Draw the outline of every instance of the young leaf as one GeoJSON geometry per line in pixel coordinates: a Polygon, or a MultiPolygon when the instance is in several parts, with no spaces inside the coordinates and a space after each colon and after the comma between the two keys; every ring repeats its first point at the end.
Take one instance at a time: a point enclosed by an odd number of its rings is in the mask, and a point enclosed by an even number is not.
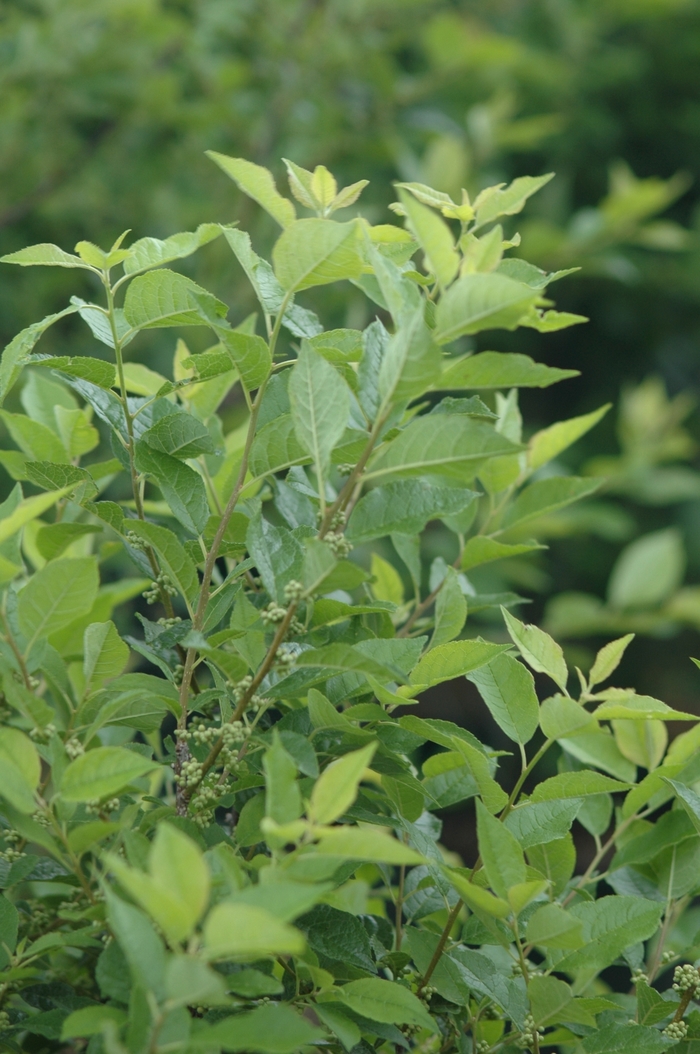
{"type": "Polygon", "coordinates": [[[528,198],[538,191],[554,177],[554,173],[549,173],[539,177],[524,176],[516,178],[507,188],[492,187],[482,192],[474,202],[474,207],[476,211],[476,227],[480,227],[494,220],[502,215],[513,215],[520,212],[528,198]]]}
{"type": "Polygon", "coordinates": [[[233,158],[214,151],[206,151],[208,157],[224,171],[237,185],[241,190],[265,209],[283,228],[294,222],[296,213],[292,203],[277,192],[274,180],[270,172],[263,167],[241,158],[233,158]]]}
{"type": "Polygon", "coordinates": [[[41,636],[55,633],[91,610],[96,597],[99,583],[96,560],[92,557],[71,560],[67,559],[54,561],[35,574],[20,594],[18,602],[18,619],[20,630],[28,642],[28,649],[41,636]]]}
{"type": "Polygon", "coordinates": [[[423,657],[411,673],[411,684],[417,687],[417,691],[464,675],[491,662],[494,658],[509,649],[510,645],[498,645],[479,640],[466,640],[451,642],[437,646],[423,657]]]}
{"type": "MultiPolygon", "coordinates": [[[[441,298],[436,311],[436,323],[435,340],[440,344],[450,343],[461,336],[495,328],[515,329],[523,316],[535,303],[539,294],[526,285],[496,273],[467,274],[456,281],[441,298]]],[[[442,379],[441,386],[447,387],[442,379]]]]}
{"type": "Polygon", "coordinates": [[[432,270],[443,289],[449,286],[457,274],[459,267],[459,257],[456,251],[453,238],[448,226],[433,210],[420,203],[413,194],[409,194],[399,187],[399,197],[407,214],[409,227],[425,253],[427,270],[432,270]]]}
{"type": "Polygon", "coordinates": [[[375,752],[376,744],[370,744],[360,750],[352,752],[333,762],[324,771],[314,786],[311,796],[308,816],[312,823],[329,824],[340,818],[355,801],[359,783],[375,752]]]}
{"type": "Polygon", "coordinates": [[[289,381],[289,395],[295,432],[300,443],[313,459],[321,488],[329,465],[332,450],[345,431],[349,412],[349,392],[347,386],[333,367],[307,344],[303,344],[289,381]]]}
{"type": "Polygon", "coordinates": [[[532,676],[524,665],[511,655],[503,654],[497,656],[487,665],[467,675],[467,679],[476,685],[493,718],[509,738],[521,744],[529,742],[538,727],[539,707],[532,676]]]}
{"type": "Polygon", "coordinates": [[[201,223],[195,232],[184,232],[172,235],[163,240],[146,236],[136,241],[129,247],[128,254],[124,261],[123,267],[125,274],[132,274],[155,267],[158,267],[175,259],[180,259],[190,255],[202,246],[219,237],[224,229],[217,223],[201,223]]]}
{"type": "Polygon", "coordinates": [[[476,535],[469,539],[463,551],[461,565],[462,570],[469,570],[474,567],[496,560],[503,559],[528,553],[546,547],[534,542],[529,542],[513,544],[506,544],[484,536],[476,535]]]}
{"type": "Polygon", "coordinates": [[[513,834],[485,808],[483,804],[477,799],[476,805],[478,845],[490,886],[498,896],[507,900],[509,889],[513,886],[526,880],[526,867],[522,849],[513,834]]]}
{"type": "Polygon", "coordinates": [[[602,793],[628,790],[630,785],[592,771],[585,770],[577,772],[565,772],[545,780],[536,786],[531,796],[531,801],[535,803],[571,798],[578,798],[602,793]]]}
{"type": "Polygon", "coordinates": [[[65,801],[82,802],[102,799],[113,795],[134,780],[159,767],[158,763],[123,747],[113,746],[109,747],[98,747],[79,756],[67,766],[61,781],[60,792],[65,801]]]}
{"type": "Polygon", "coordinates": [[[57,266],[67,268],[83,268],[92,269],[80,257],[66,252],[56,245],[49,243],[40,243],[0,257],[0,262],[15,264],[21,266],[57,266]]]}
{"type": "Polygon", "coordinates": [[[505,608],[501,608],[509,634],[525,660],[535,672],[546,673],[565,693],[568,672],[561,647],[547,634],[536,626],[522,623],[508,612],[505,608]]]}
{"type": "Polygon", "coordinates": [[[447,359],[438,387],[445,390],[466,389],[503,389],[515,387],[537,387],[544,388],[565,379],[579,375],[579,371],[561,369],[534,362],[530,357],[521,354],[487,351],[474,355],[467,355],[455,360],[447,359]]]}
{"type": "Polygon", "coordinates": [[[268,955],[301,954],[305,946],[303,935],[296,929],[261,907],[240,903],[221,902],[208,913],[203,929],[205,954],[210,960],[225,959],[237,959],[241,961],[252,961],[268,955]]]}
{"type": "Polygon", "coordinates": [[[503,530],[520,529],[528,522],[553,512],[594,493],[601,485],[601,479],[586,479],[575,477],[553,477],[548,479],[538,480],[522,490],[503,518],[503,530]]]}
{"type": "Polygon", "coordinates": [[[163,268],[137,277],[129,284],[124,303],[124,315],[130,326],[136,329],[178,326],[207,325],[210,319],[215,321],[226,316],[227,306],[192,280],[168,269],[163,268]]]}
{"type": "Polygon", "coordinates": [[[462,590],[458,577],[454,569],[449,568],[435,603],[435,626],[430,644],[431,649],[450,642],[462,632],[467,616],[467,601],[462,590]]]}
{"type": "Polygon", "coordinates": [[[294,821],[301,815],[302,807],[299,785],[296,780],[297,768],[293,759],[285,749],[279,737],[279,733],[274,733],[272,746],[265,752],[263,763],[266,786],[266,808],[265,815],[269,817],[277,824],[283,825],[294,821]]]}
{"type": "Polygon", "coordinates": [[[121,639],[113,621],[91,623],[85,631],[83,670],[86,695],[98,688],[121,673],[129,659],[129,649],[126,643],[121,639]]]}
{"type": "Polygon", "coordinates": [[[588,683],[592,687],[608,679],[620,663],[626,649],[634,637],[634,634],[628,634],[603,646],[597,654],[593,665],[589,673],[588,683]]]}
{"type": "Polygon", "coordinates": [[[532,437],[529,442],[528,463],[533,471],[545,464],[569,447],[598,423],[610,408],[611,404],[607,404],[599,409],[588,414],[557,423],[536,433],[532,437]]]}
{"type": "Polygon", "coordinates": [[[613,568],[608,584],[608,599],[611,606],[618,609],[653,607],[664,601],[681,584],[686,561],[682,537],[676,528],[668,528],[639,537],[623,550],[613,568]]]}
{"type": "Polygon", "coordinates": [[[283,288],[289,292],[295,292],[345,279],[358,279],[362,273],[363,263],[357,248],[358,228],[355,220],[345,224],[321,218],[299,220],[289,225],[277,241],[273,250],[273,261],[276,275],[283,288]]]}
{"type": "Polygon", "coordinates": [[[223,1049],[236,1052],[255,1051],[261,1054],[293,1054],[300,1049],[312,1046],[324,1037],[318,1028],[287,1005],[280,1005],[274,1002],[249,1011],[227,1017],[212,1026],[201,1031],[200,1035],[206,1050],[223,1049]]]}

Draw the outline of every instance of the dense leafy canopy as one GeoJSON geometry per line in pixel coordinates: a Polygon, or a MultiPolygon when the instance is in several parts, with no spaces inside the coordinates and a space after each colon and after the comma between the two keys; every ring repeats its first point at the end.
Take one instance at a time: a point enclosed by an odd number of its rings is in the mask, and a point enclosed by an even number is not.
{"type": "MultiPolygon", "coordinates": [[[[92,1054],[330,1050],[539,1051],[541,1044],[596,1052],[640,1049],[658,1054],[700,1031],[691,1003],[700,985],[694,966],[679,966],[671,989],[666,967],[695,956],[692,899],[698,888],[700,739],[694,717],[629,689],[608,687],[632,635],[605,645],[587,677],[574,671],[551,635],[514,615],[520,596],[478,593],[469,576],[483,566],[539,550],[539,524],[597,490],[599,479],[566,475],[553,459],[595,425],[606,409],[552,425],[524,444],[517,389],[554,383],[567,377],[524,356],[492,351],[473,356],[463,338],[480,331],[546,325],[554,309],[525,266],[511,267],[499,218],[517,213],[544,180],[523,180],[454,202],[425,184],[403,184],[396,210],[406,226],[330,218],[337,204],[358,198],[362,185],[339,190],[328,169],[289,165],[290,187],[303,215],[260,166],[216,154],[214,161],[282,227],[269,263],[231,226],[102,248],[80,241],[74,255],[46,242],[6,255],[7,265],[85,270],[96,296],[73,305],[109,358],[45,356],[34,348],[46,321],[13,339],[2,357],[3,397],[19,385],[22,412],[1,411],[16,448],[2,452],[18,483],[0,509],[2,723],[0,727],[0,1041],[7,1050],[87,1050],[92,1054]],[[250,278],[259,312],[233,326],[224,302],[169,265],[215,236],[228,243],[250,278]],[[502,754],[462,725],[412,714],[424,691],[471,681],[522,765],[515,784],[498,768],[502,754]],[[329,329],[303,303],[305,290],[350,282],[372,301],[374,318],[363,330],[329,329]],[[146,356],[153,329],[202,329],[213,343],[191,356],[181,338],[166,372],[123,359],[128,342],[146,356]],[[479,856],[468,868],[441,848],[441,812],[464,801],[474,805],[479,856]],[[451,564],[439,555],[422,581],[421,532],[436,519],[450,535],[451,564]],[[141,594],[146,601],[138,635],[120,633],[118,606],[141,594]],[[228,430],[218,410],[233,389],[243,396],[246,420],[228,430]],[[572,828],[594,836],[593,859],[578,868],[572,828]],[[479,635],[479,612],[497,615],[498,641],[479,635]],[[111,581],[109,560],[126,552],[131,576],[111,581]],[[623,971],[622,995],[600,974],[613,965],[623,971]],[[669,744],[667,722],[690,722],[669,744]]],[[[611,605],[640,583],[625,565],[614,580],[611,605]]]]}

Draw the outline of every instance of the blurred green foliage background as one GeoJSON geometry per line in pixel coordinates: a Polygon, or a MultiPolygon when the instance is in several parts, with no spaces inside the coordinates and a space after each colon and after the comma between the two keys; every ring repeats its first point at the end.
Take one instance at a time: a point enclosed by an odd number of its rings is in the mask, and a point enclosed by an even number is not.
{"type": "MultiPolygon", "coordinates": [[[[123,229],[162,237],[209,220],[242,220],[264,251],[273,239],[272,226],[203,155],[210,148],[268,165],[282,182],[282,155],[308,168],[324,162],[343,184],[369,177],[361,208],[371,221],[391,219],[380,188],[393,178],[419,180],[451,193],[552,170],[558,174],[511,229],[521,231],[523,255],[547,269],[581,264],[582,270],[557,286],[557,307],[590,316],[589,324],[542,337],[533,331],[489,334],[477,347],[526,352],[545,362],[582,370],[581,379],[524,397],[523,413],[530,429],[612,402],[615,408],[557,470],[591,471],[608,479],[596,500],[547,524],[551,550],[539,561],[498,566],[481,591],[514,588],[534,599],[524,616],[541,618],[583,666],[601,639],[632,629],[639,633],[623,668],[629,682],[685,710],[692,707],[700,682],[686,656],[700,653],[700,486],[695,401],[700,375],[700,3],[694,0],[0,0],[0,254],[42,240],[70,248],[82,237],[108,246],[123,229]]],[[[75,274],[7,269],[0,276],[0,347],[34,319],[62,307],[75,287],[75,274]]],[[[224,246],[217,241],[192,260],[188,272],[232,304],[232,318],[251,310],[245,283],[224,246]]],[[[336,323],[360,327],[371,320],[369,303],[345,291],[338,294],[336,323]]],[[[49,335],[45,349],[85,353],[89,334],[72,321],[49,335]]],[[[155,355],[173,355],[166,336],[155,355]]],[[[427,558],[441,554],[436,531],[427,558]]]]}

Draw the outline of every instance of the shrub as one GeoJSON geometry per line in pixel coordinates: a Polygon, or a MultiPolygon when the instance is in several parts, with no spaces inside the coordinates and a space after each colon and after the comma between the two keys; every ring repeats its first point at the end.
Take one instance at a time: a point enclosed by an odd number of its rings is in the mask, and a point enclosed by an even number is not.
{"type": "Polygon", "coordinates": [[[73,254],[44,243],[4,257],[6,263],[84,269],[103,287],[100,304],[80,301],[17,335],[0,366],[3,399],[23,373],[22,412],[0,411],[18,449],[0,455],[18,483],[0,510],[3,725],[0,729],[2,1043],[6,1049],[129,1052],[352,1050],[490,1051],[554,1046],[659,1052],[699,1029],[691,1004],[700,976],[686,964],[663,994],[651,985],[672,960],[692,958],[700,801],[691,786],[698,776],[697,725],[667,747],[666,720],[695,720],[632,690],[606,688],[630,637],[605,645],[574,698],[564,654],[552,637],[512,615],[516,595],[480,595],[466,576],[482,564],[534,551],[537,520],[596,490],[597,481],[547,473],[551,460],[597,422],[603,410],[550,426],[523,443],[517,388],[548,385],[574,375],[506,352],[469,353],[464,338],[483,330],[527,326],[546,332],[584,320],[552,310],[543,290],[555,277],[507,256],[500,218],[516,214],[548,177],[522,179],[457,202],[420,184],[398,185],[403,227],[329,218],[358,199],[363,183],[339,191],[329,171],[288,165],[292,193],[314,216],[300,220],[263,168],[216,154],[214,160],[283,227],[269,265],[237,228],[205,223],[195,232],[101,248],[81,241],[73,254]],[[428,687],[467,677],[523,761],[514,787],[497,780],[498,754],[463,726],[414,716],[411,709],[428,687]],[[168,265],[223,235],[259,298],[265,337],[253,317],[232,328],[225,304],[168,265]],[[342,280],[354,282],[376,304],[379,316],[365,331],[328,330],[296,299],[304,290],[342,280]],[[209,329],[217,343],[193,355],[178,341],[171,380],[123,357],[124,347],[153,328],[188,326],[209,329]],[[110,358],[44,356],[33,350],[45,329],[69,312],[78,312],[110,358]],[[439,846],[441,809],[474,800],[479,858],[468,868],[439,846]],[[452,533],[452,551],[421,581],[420,534],[437,519],[452,533]],[[500,643],[465,634],[466,615],[501,605],[506,629],[500,643]],[[111,617],[114,608],[141,593],[158,618],[137,614],[142,633],[123,637],[111,617]],[[247,419],[225,434],[219,408],[236,385],[247,419]],[[577,874],[573,823],[592,834],[596,851],[577,874]],[[108,580],[122,546],[139,576],[108,580]],[[536,782],[541,759],[557,754],[558,773],[536,782]],[[113,456],[81,463],[99,444],[108,433],[113,456]],[[551,696],[539,703],[531,669],[551,696]]]}

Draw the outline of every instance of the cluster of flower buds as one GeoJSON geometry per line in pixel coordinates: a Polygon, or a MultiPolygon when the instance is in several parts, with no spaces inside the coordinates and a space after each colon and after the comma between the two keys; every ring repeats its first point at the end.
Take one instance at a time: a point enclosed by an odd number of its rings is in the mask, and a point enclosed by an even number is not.
{"type": "Polygon", "coordinates": [[[17,844],[21,839],[19,832],[9,827],[8,829],[1,832],[4,840],[6,848],[0,854],[0,858],[11,864],[17,860],[27,855],[16,848],[17,844]]]}
{"type": "Polygon", "coordinates": [[[522,1048],[531,1048],[534,1044],[536,1035],[543,1033],[544,1029],[542,1027],[536,1028],[534,1017],[529,1013],[525,1018],[524,1025],[518,1045],[522,1048]]]}
{"type": "Polygon", "coordinates": [[[287,613],[287,609],[278,604],[276,601],[272,600],[267,606],[261,610],[260,615],[263,622],[266,626],[279,624],[283,621],[287,613]]]}
{"type": "Polygon", "coordinates": [[[37,741],[44,742],[48,741],[52,736],[56,734],[57,728],[52,722],[50,722],[42,727],[36,727],[30,730],[29,734],[31,738],[37,741]]]}
{"type": "Polygon", "coordinates": [[[631,979],[632,983],[636,985],[641,982],[648,982],[648,978],[646,973],[640,968],[636,968],[631,973],[631,979]]]}
{"type": "Polygon", "coordinates": [[[162,594],[173,596],[177,594],[177,590],[172,584],[169,578],[165,573],[161,572],[146,590],[142,594],[148,605],[158,602],[162,594]]]}
{"type": "Polygon", "coordinates": [[[217,802],[224,788],[211,783],[202,783],[192,798],[190,804],[194,821],[200,828],[205,828],[212,822],[217,802]]]}
{"type": "Polygon", "coordinates": [[[480,1054],[485,1054],[490,1048],[491,1044],[486,1040],[479,1040],[476,1044],[476,1051],[480,1054]]]}
{"type": "Polygon", "coordinates": [[[171,618],[162,617],[157,620],[157,624],[167,629],[171,628],[182,621],[182,620],[179,616],[175,616],[171,618]]]}
{"type": "Polygon", "coordinates": [[[10,1028],[11,1023],[9,1015],[5,1010],[0,1011],[0,1032],[5,1031],[10,1028]]]}
{"type": "Polygon", "coordinates": [[[180,773],[175,775],[174,780],[180,787],[185,788],[194,787],[200,783],[202,776],[203,764],[195,759],[190,759],[182,763],[180,773]]]}
{"type": "Polygon", "coordinates": [[[304,591],[303,584],[297,580],[289,580],[284,587],[284,597],[287,603],[297,603],[302,599],[304,591]]]}
{"type": "Polygon", "coordinates": [[[342,533],[334,531],[328,531],[323,539],[328,545],[334,556],[340,559],[348,556],[353,548],[352,544],[348,541],[342,533]]]}
{"type": "Polygon", "coordinates": [[[90,815],[109,814],[119,809],[120,800],[117,796],[106,800],[94,799],[85,803],[85,811],[90,815]]]}
{"type": "Polygon", "coordinates": [[[297,653],[293,648],[281,646],[277,651],[276,660],[277,664],[285,668],[289,668],[295,664],[297,657],[297,653]]]}
{"type": "Polygon", "coordinates": [[[127,543],[134,549],[141,551],[146,551],[147,545],[143,539],[131,530],[127,530],[124,536],[127,543]]]}
{"type": "Polygon", "coordinates": [[[83,754],[85,750],[83,743],[76,737],[71,737],[65,742],[64,747],[66,753],[71,760],[73,760],[83,754]]]}
{"type": "Polygon", "coordinates": [[[672,986],[674,990],[681,993],[691,991],[694,993],[700,988],[700,973],[697,968],[689,964],[685,964],[676,967],[674,971],[674,981],[672,986]]]}
{"type": "Polygon", "coordinates": [[[673,1021],[665,1027],[662,1034],[675,1041],[680,1041],[686,1038],[688,1031],[688,1027],[684,1020],[680,1020],[678,1021],[673,1021]]]}

